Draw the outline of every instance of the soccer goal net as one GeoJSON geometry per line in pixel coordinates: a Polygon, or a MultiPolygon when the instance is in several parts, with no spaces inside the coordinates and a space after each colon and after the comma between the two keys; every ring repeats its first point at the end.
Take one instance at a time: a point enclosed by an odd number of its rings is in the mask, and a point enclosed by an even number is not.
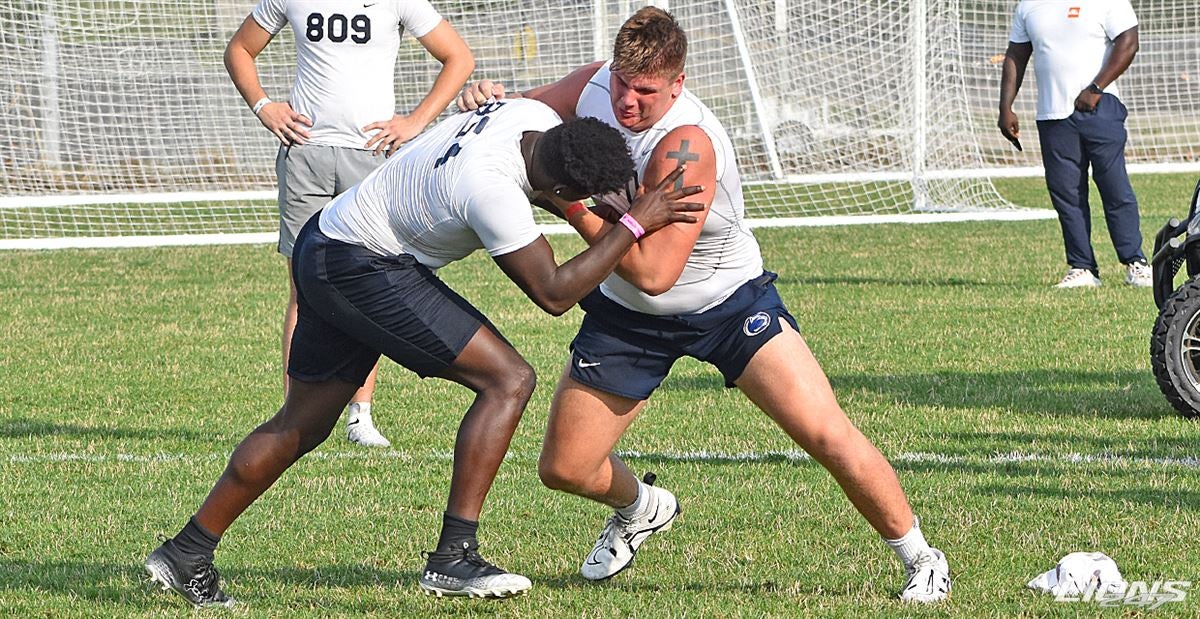
{"type": "MultiPolygon", "coordinates": [[[[1015,153],[994,128],[999,79],[1013,1],[1007,0],[677,0],[652,2],[675,13],[691,37],[686,83],[720,116],[736,144],[752,219],[775,222],[817,217],[940,211],[1001,213],[1010,206],[994,191],[990,176],[1037,172],[1032,73],[1017,104],[1026,136],[1026,153],[1015,153]]],[[[268,241],[276,227],[274,162],[277,143],[240,100],[221,63],[224,46],[255,0],[14,0],[0,8],[0,247],[268,241]]],[[[489,77],[517,90],[553,81],[581,64],[608,57],[617,27],[643,3],[624,0],[433,0],[471,46],[478,60],[474,79],[489,77]]],[[[1129,161],[1166,170],[1196,165],[1200,133],[1200,6],[1192,0],[1134,2],[1141,21],[1142,49],[1120,86],[1131,111],[1129,161]]],[[[411,36],[405,39],[397,65],[398,110],[412,109],[439,69],[411,36]]],[[[293,34],[286,28],[258,59],[265,90],[276,100],[287,99],[294,71],[293,34]]]]}

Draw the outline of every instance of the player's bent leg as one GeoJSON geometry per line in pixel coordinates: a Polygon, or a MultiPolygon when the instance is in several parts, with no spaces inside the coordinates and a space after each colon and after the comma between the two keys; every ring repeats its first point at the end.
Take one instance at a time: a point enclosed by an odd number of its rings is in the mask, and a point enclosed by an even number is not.
{"type": "Polygon", "coordinates": [[[440,376],[472,389],[476,396],[460,424],[455,444],[454,467],[448,512],[464,518],[476,519],[536,384],[534,369],[506,342],[485,326],[481,326],[452,364],[440,376]]]}
{"type": "Polygon", "coordinates": [[[215,535],[222,535],[229,525],[291,465],[326,439],[335,425],[342,409],[357,386],[339,380],[311,383],[294,380],[283,407],[269,420],[252,431],[235,449],[225,470],[196,515],[197,522],[215,535]]]}
{"type": "Polygon", "coordinates": [[[602,580],[610,578],[630,566],[639,548],[652,534],[668,530],[680,512],[678,501],[670,491],[654,487],[651,473],[640,483],[624,463],[611,452],[617,441],[644,405],[644,401],[628,399],[592,389],[572,379],[567,368],[562,376],[552,406],[539,466],[539,476],[547,487],[568,492],[607,504],[614,509],[580,568],[581,575],[588,580],[602,580]]]}
{"type": "Polygon", "coordinates": [[[833,475],[857,509],[879,533],[888,538],[900,537],[912,527],[912,512],[891,466],[878,450],[849,420],[838,404],[827,378],[801,336],[785,323],[783,331],[759,350],[735,384],[801,447],[833,475]]]}
{"type": "Polygon", "coordinates": [[[355,386],[341,381],[310,383],[295,381],[284,405],[273,418],[252,431],[236,448],[225,470],[193,519],[205,536],[212,538],[206,552],[188,552],[176,538],[168,539],[146,558],[145,567],[152,581],[179,594],[195,607],[216,606],[232,606],[235,602],[221,590],[219,574],[213,564],[212,552],[219,538],[236,518],[277,480],[290,465],[322,442],[330,433],[355,386]]]}
{"type": "Polygon", "coordinates": [[[637,478],[620,459],[612,454],[613,448],[644,406],[644,401],[634,400],[596,390],[571,379],[569,366],[562,374],[552,402],[545,436],[538,464],[539,477],[546,487],[577,495],[615,507],[626,506],[636,498],[637,478]]]}
{"type": "MultiPolygon", "coordinates": [[[[510,345],[485,326],[481,326],[452,364],[440,375],[470,388],[477,395],[460,424],[455,445],[453,473],[446,513],[475,527],[484,502],[536,383],[533,369],[510,345]]],[[[492,597],[500,598],[518,595],[530,589],[532,584],[528,578],[505,571],[482,557],[473,533],[464,537],[447,536],[445,529],[436,550],[426,554],[427,562],[418,583],[427,594],[443,596],[492,597]]]]}
{"type": "MultiPolygon", "coordinates": [[[[853,424],[841,409],[826,376],[799,333],[784,323],[782,332],[765,345],[755,355],[735,383],[757,406],[765,412],[801,447],[830,472],[858,511],[885,540],[899,540],[918,530],[916,520],[892,466],[877,448],[853,424]]],[[[908,578],[904,591],[909,591],[918,573],[930,584],[926,594],[903,598],[924,601],[936,601],[948,595],[950,582],[944,554],[927,546],[922,538],[902,556],[908,578]]]]}

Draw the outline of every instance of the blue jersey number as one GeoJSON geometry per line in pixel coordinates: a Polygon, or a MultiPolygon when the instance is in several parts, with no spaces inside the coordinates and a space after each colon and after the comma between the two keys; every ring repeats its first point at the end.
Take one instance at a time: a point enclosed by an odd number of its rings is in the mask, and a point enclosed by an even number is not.
{"type": "Polygon", "coordinates": [[[480,108],[465,121],[453,141],[442,157],[436,160],[434,168],[438,168],[460,153],[463,147],[460,142],[469,135],[477,135],[482,132],[487,125],[490,118],[488,115],[506,104],[502,101],[494,101],[480,108]]]}

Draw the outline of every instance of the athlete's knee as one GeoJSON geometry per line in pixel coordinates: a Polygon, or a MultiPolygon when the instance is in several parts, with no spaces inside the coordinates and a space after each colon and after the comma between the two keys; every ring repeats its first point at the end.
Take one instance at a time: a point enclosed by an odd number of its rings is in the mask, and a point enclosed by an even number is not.
{"type": "Polygon", "coordinates": [[[313,415],[310,411],[290,410],[286,403],[274,417],[258,427],[253,433],[264,435],[280,448],[289,451],[293,461],[312,451],[329,437],[341,411],[330,415],[313,415]]]}
{"type": "Polygon", "coordinates": [[[526,404],[531,397],[536,387],[536,374],[533,368],[522,359],[517,363],[513,363],[506,366],[491,377],[490,385],[485,386],[483,391],[492,396],[501,398],[514,404],[517,411],[523,411],[526,404]]]}
{"type": "Polygon", "coordinates": [[[815,458],[827,466],[853,461],[855,453],[861,449],[860,442],[866,439],[844,416],[830,416],[836,420],[822,424],[805,437],[805,449],[815,458]]]}
{"type": "Polygon", "coordinates": [[[586,474],[570,464],[565,459],[556,457],[550,452],[543,450],[538,460],[538,471],[539,477],[544,486],[550,489],[567,492],[572,492],[581,488],[586,484],[586,474]]]}

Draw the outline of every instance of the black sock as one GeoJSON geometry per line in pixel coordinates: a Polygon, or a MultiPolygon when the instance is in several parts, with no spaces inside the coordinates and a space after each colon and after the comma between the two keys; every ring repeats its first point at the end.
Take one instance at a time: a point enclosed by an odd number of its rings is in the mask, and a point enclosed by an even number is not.
{"type": "Polygon", "coordinates": [[[194,555],[201,555],[211,558],[220,540],[220,536],[216,536],[199,525],[193,517],[173,539],[175,545],[182,553],[194,555]]]}
{"type": "Polygon", "coordinates": [[[464,542],[471,546],[477,546],[476,536],[479,522],[460,518],[444,512],[442,527],[437,546],[438,551],[456,550],[464,548],[464,542]]]}

